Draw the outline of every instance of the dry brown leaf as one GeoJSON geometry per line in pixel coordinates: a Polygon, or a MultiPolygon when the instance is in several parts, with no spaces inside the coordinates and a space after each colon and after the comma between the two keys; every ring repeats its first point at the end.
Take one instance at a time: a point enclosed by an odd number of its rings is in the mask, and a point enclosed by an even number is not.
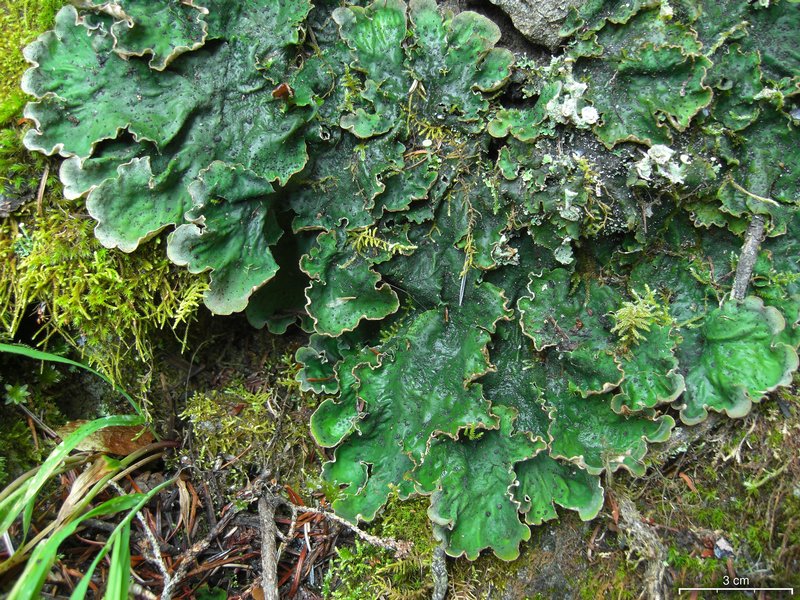
{"type": "MultiPolygon", "coordinates": [[[[124,456],[141,449],[154,442],[154,436],[147,430],[137,426],[115,426],[99,430],[83,439],[76,448],[81,451],[92,451],[124,456]]],[[[62,439],[88,421],[82,420],[76,420],[67,423],[60,428],[56,428],[56,432],[62,439]]]]}
{"type": "Polygon", "coordinates": [[[684,472],[680,472],[679,477],[685,481],[690,490],[696,494],[700,494],[699,493],[691,478],[684,472]]]}
{"type": "Polygon", "coordinates": [[[88,491],[99,481],[105,476],[115,470],[117,462],[102,455],[76,478],[71,487],[68,496],[62,505],[56,518],[56,522],[61,523],[68,519],[75,508],[85,496],[88,491]]]}

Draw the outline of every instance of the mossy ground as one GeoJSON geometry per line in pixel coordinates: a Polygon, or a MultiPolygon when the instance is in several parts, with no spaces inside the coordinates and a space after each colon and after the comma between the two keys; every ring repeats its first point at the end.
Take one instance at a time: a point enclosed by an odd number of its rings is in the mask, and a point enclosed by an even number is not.
{"type": "Polygon", "coordinates": [[[294,378],[297,368],[293,355],[299,345],[298,340],[253,331],[242,317],[230,317],[203,324],[202,333],[190,333],[190,343],[198,349],[196,353],[172,356],[172,366],[159,375],[172,412],[160,408],[164,436],[175,437],[175,432],[166,431],[167,424],[172,423],[184,433],[190,432],[187,443],[177,458],[182,464],[188,464],[205,480],[213,480],[220,491],[220,500],[227,498],[246,485],[248,480],[267,468],[272,478],[309,496],[319,488],[318,465],[323,453],[308,436],[307,423],[319,400],[313,394],[301,392],[294,378]]]}
{"type": "Polygon", "coordinates": [[[431,531],[427,514],[427,499],[421,498],[403,502],[394,496],[390,501],[381,517],[369,527],[370,532],[381,537],[414,541],[414,546],[409,556],[398,559],[391,552],[357,541],[353,547],[342,547],[337,549],[336,554],[327,573],[323,587],[323,595],[335,600],[355,600],[363,598],[391,598],[396,599],[429,598],[433,589],[430,566],[436,544],[431,531]]]}

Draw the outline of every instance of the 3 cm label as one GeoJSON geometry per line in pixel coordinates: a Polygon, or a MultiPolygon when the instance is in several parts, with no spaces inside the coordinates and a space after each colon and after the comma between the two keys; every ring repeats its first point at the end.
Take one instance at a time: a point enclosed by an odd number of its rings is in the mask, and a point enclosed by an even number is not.
{"type": "Polygon", "coordinates": [[[728,586],[746,586],[750,584],[750,579],[746,577],[730,577],[726,575],[723,578],[723,585],[728,586]]]}

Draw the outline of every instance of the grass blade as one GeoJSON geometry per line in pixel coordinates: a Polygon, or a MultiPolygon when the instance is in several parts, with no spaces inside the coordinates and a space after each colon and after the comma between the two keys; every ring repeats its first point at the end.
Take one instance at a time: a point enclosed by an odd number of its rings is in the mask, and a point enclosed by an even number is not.
{"type": "Polygon", "coordinates": [[[9,594],[8,600],[32,600],[39,597],[39,593],[49,572],[56,560],[61,543],[74,533],[80,524],[86,519],[103,517],[134,509],[142,502],[143,494],[130,494],[125,496],[114,498],[107,501],[57,530],[52,536],[38,545],[32,554],[23,572],[9,594]]]}
{"type": "Polygon", "coordinates": [[[24,496],[27,491],[30,482],[26,482],[21,486],[16,489],[0,502],[0,522],[2,522],[13,506],[20,498],[24,496]]]}
{"type": "Polygon", "coordinates": [[[32,359],[59,363],[77,367],[92,373],[100,378],[107,383],[127,400],[139,416],[143,414],[138,404],[124,389],[117,385],[106,376],[94,369],[82,363],[50,353],[30,348],[26,346],[17,344],[8,344],[0,343],[0,351],[23,356],[32,359]]]}
{"type": "Polygon", "coordinates": [[[144,419],[139,415],[119,415],[101,418],[83,424],[59,444],[41,466],[35,476],[30,479],[25,489],[25,494],[13,494],[13,502],[9,502],[7,509],[4,502],[3,509],[0,513],[0,535],[4,534],[19,515],[23,514],[23,538],[27,534],[36,497],[41,489],[52,475],[56,472],[67,456],[84,438],[98,430],[106,427],[122,425],[132,426],[144,424],[144,419]]]}
{"type": "Polygon", "coordinates": [[[105,595],[105,600],[127,600],[130,580],[129,574],[130,570],[130,541],[131,523],[127,521],[120,525],[120,534],[113,542],[111,549],[111,555],[109,572],[105,595]]]}
{"type": "Polygon", "coordinates": [[[98,553],[87,570],[85,574],[74,590],[70,597],[70,600],[83,600],[87,593],[92,576],[97,566],[110,550],[113,542],[120,533],[120,527],[126,523],[129,525],[138,512],[149,500],[166,487],[175,483],[178,478],[173,478],[162,483],[145,494],[143,499],[128,514],[112,533],[109,537],[108,541],[98,553]]]}

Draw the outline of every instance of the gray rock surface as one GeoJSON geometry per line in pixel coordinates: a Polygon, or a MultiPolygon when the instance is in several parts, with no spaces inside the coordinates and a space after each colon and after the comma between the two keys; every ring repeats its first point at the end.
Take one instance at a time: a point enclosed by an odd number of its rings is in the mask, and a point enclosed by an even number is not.
{"type": "Polygon", "coordinates": [[[490,0],[511,18],[517,30],[521,33],[532,43],[544,46],[552,50],[558,45],[561,39],[558,35],[558,30],[570,7],[576,7],[584,4],[587,0],[490,0]]]}
{"type": "Polygon", "coordinates": [[[35,195],[31,193],[20,195],[16,195],[12,194],[6,195],[0,190],[0,218],[7,218],[12,213],[28,201],[33,199],[35,195]]]}

